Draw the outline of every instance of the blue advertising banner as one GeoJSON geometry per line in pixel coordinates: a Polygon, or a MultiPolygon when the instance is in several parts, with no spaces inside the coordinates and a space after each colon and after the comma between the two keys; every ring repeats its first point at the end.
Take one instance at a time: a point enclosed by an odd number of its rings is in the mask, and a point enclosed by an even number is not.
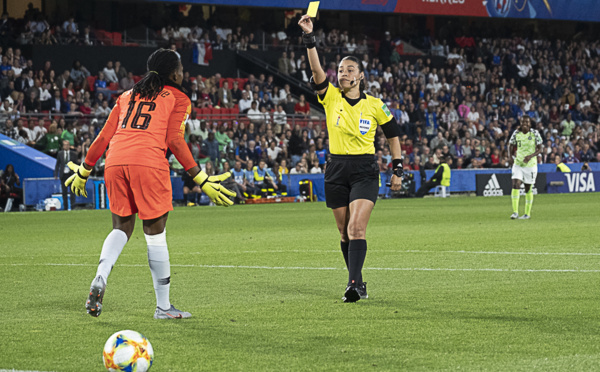
{"type": "MultiPolygon", "coordinates": [[[[337,10],[354,11],[377,12],[386,12],[393,13],[398,0],[328,0],[326,1],[320,1],[319,10],[337,10]]],[[[287,0],[283,1],[265,0],[189,0],[184,3],[195,4],[224,5],[231,6],[264,7],[279,8],[302,9],[307,9],[311,0],[287,0]]],[[[165,2],[182,3],[180,0],[162,0],[165,2]]]]}
{"type": "MultiPolygon", "coordinates": [[[[595,0],[458,0],[329,0],[320,2],[320,10],[356,11],[367,12],[400,13],[435,15],[479,17],[544,19],[586,21],[596,22],[600,21],[600,1],[595,0]]],[[[264,0],[189,0],[185,3],[195,4],[279,8],[298,9],[307,9],[310,0],[288,0],[284,1],[264,0]]],[[[181,3],[181,0],[161,0],[164,2],[181,3]]]]}
{"type": "Polygon", "coordinates": [[[575,172],[567,173],[556,172],[554,173],[546,173],[547,187],[547,193],[571,193],[594,192],[599,191],[596,185],[600,186],[600,172],[575,172]]]}

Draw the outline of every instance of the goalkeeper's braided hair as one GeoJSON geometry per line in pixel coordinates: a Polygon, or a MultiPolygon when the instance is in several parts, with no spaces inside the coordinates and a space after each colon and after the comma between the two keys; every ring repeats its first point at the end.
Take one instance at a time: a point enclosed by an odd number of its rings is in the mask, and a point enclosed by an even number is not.
{"type": "Polygon", "coordinates": [[[148,71],[143,78],[134,85],[131,96],[132,102],[138,94],[140,99],[154,100],[164,88],[165,83],[171,81],[170,75],[179,68],[179,58],[175,52],[171,50],[161,48],[152,53],[148,59],[147,64],[148,71]]]}

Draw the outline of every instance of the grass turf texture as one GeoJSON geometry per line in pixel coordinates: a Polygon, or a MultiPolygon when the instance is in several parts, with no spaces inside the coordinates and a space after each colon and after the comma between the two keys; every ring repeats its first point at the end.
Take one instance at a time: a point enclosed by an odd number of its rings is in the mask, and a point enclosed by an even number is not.
{"type": "Polygon", "coordinates": [[[228,208],[178,208],[170,214],[167,229],[172,268],[171,298],[174,305],[193,314],[192,319],[180,321],[154,321],[155,299],[146,257],[146,246],[140,222],[109,278],[102,316],[94,319],[85,313],[84,302],[95,271],[103,240],[111,228],[109,211],[87,211],[1,214],[0,219],[0,368],[51,371],[101,371],[103,342],[117,330],[132,329],[147,335],[155,350],[153,371],[282,370],[512,370],[597,370],[600,362],[600,328],[598,324],[598,283],[600,276],[598,241],[594,233],[598,229],[597,194],[535,196],[531,221],[510,220],[510,198],[464,198],[378,201],[367,231],[369,248],[364,274],[370,298],[352,305],[340,302],[347,278],[333,216],[323,203],[243,206],[228,208]]]}

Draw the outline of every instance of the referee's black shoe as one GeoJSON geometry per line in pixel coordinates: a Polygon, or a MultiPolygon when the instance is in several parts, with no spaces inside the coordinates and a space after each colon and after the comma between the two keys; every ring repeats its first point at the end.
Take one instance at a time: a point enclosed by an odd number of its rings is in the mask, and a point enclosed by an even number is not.
{"type": "Polygon", "coordinates": [[[368,299],[368,296],[366,286],[367,283],[366,282],[362,282],[357,288],[358,294],[359,292],[360,299],[368,299]]]}
{"type": "Polygon", "coordinates": [[[361,297],[356,286],[354,285],[348,285],[345,291],[344,297],[342,297],[343,302],[347,303],[352,302],[356,302],[361,299],[361,297]]]}

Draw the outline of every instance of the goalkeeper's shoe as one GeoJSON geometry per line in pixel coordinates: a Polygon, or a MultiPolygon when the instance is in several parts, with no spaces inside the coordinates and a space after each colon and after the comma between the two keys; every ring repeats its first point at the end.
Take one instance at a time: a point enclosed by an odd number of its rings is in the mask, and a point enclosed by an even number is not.
{"type": "Polygon", "coordinates": [[[356,302],[361,299],[360,295],[355,285],[348,285],[345,292],[344,296],[342,298],[343,302],[347,303],[350,302],[356,302]]]}
{"type": "Polygon", "coordinates": [[[359,292],[360,299],[368,299],[368,296],[366,286],[367,283],[366,282],[362,282],[357,288],[358,294],[359,292]]]}
{"type": "Polygon", "coordinates": [[[516,213],[514,213],[509,217],[512,219],[518,219],[519,217],[518,213],[514,212],[516,213]]]}
{"type": "Polygon", "coordinates": [[[103,297],[105,292],[106,284],[101,276],[97,276],[92,282],[88,298],[85,306],[88,314],[95,317],[99,316],[102,310],[102,305],[103,297]]]}
{"type": "Polygon", "coordinates": [[[158,307],[156,309],[154,316],[155,319],[176,319],[189,318],[191,317],[191,313],[183,311],[176,309],[172,304],[171,306],[168,310],[164,310],[158,307]]]}

